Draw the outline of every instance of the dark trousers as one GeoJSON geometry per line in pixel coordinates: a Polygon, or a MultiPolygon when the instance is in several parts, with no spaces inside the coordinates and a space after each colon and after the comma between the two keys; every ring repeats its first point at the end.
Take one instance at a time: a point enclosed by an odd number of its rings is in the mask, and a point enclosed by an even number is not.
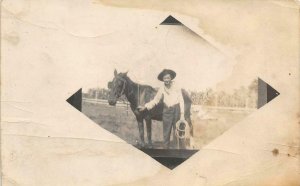
{"type": "MultiPolygon", "coordinates": [[[[180,119],[180,108],[179,104],[174,105],[169,107],[164,104],[163,113],[163,132],[164,144],[164,148],[169,148],[170,144],[170,138],[172,130],[172,127],[175,132],[175,127],[176,122],[180,119]]],[[[173,136],[173,140],[175,141],[177,140],[174,140],[175,136],[173,136]]]]}

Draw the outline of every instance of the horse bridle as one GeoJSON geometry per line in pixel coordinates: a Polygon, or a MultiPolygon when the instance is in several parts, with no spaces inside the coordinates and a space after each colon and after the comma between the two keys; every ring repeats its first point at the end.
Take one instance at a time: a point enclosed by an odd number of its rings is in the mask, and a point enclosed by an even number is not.
{"type": "MultiPolygon", "coordinates": [[[[122,81],[123,83],[122,89],[119,95],[115,95],[119,97],[121,96],[125,93],[125,89],[126,89],[127,82],[124,78],[120,77],[116,77],[116,79],[118,79],[122,81]]],[[[139,103],[140,96],[139,93],[140,95],[139,85],[138,83],[138,105],[139,103]]],[[[132,89],[130,93],[128,88],[127,90],[128,92],[127,91],[128,94],[127,95],[129,96],[133,94],[133,90],[132,89]]]]}
{"type": "MultiPolygon", "coordinates": [[[[122,89],[120,93],[117,95],[115,95],[119,97],[123,95],[126,87],[127,81],[124,79],[120,77],[116,77],[116,79],[118,79],[122,81],[123,83],[122,89]]],[[[115,86],[115,81],[114,84],[115,86]]]]}

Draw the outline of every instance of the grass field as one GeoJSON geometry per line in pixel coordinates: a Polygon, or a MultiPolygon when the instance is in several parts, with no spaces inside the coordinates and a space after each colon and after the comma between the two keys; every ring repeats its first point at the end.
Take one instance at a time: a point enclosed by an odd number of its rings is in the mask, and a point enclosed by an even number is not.
{"type": "MultiPolygon", "coordinates": [[[[96,123],[105,129],[111,132],[122,139],[131,144],[136,145],[139,139],[138,127],[134,116],[130,108],[122,107],[115,107],[103,104],[83,102],[82,108],[82,112],[88,117],[96,123]]],[[[194,128],[194,137],[195,145],[196,149],[199,149],[223,133],[236,123],[240,121],[252,112],[246,111],[240,111],[221,109],[205,108],[204,106],[202,117],[197,111],[192,112],[192,121],[194,128]]],[[[152,125],[152,140],[155,142],[162,142],[162,122],[154,121],[152,125]]],[[[145,139],[147,139],[146,136],[146,130],[145,133],[145,139]]]]}

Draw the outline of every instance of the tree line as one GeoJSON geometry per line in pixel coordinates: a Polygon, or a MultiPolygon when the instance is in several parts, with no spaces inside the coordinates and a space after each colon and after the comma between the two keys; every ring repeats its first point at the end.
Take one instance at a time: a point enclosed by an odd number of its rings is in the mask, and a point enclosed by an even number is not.
{"type": "Polygon", "coordinates": [[[249,86],[242,86],[238,88],[234,89],[232,93],[228,93],[224,91],[217,91],[211,88],[206,89],[205,91],[195,92],[191,92],[191,97],[194,104],[204,105],[209,106],[230,107],[252,108],[257,108],[258,90],[258,80],[255,80],[251,82],[249,86]]]}
{"type": "MultiPolygon", "coordinates": [[[[209,88],[203,91],[192,91],[190,94],[193,104],[198,105],[210,106],[223,107],[229,107],[252,108],[257,108],[258,88],[258,83],[257,79],[251,82],[248,86],[242,86],[238,88],[234,89],[232,93],[228,93],[224,91],[219,91],[209,88]]],[[[107,100],[108,98],[109,90],[104,88],[91,88],[85,93],[83,93],[83,98],[102,99],[107,100]]],[[[123,96],[118,100],[123,102],[127,101],[125,97],[123,96]]]]}

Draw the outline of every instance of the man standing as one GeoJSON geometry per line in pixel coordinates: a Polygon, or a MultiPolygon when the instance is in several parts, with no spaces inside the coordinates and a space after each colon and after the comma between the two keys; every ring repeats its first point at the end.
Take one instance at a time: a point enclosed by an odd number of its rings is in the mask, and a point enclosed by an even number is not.
{"type": "Polygon", "coordinates": [[[156,105],[160,102],[161,99],[163,99],[164,106],[163,111],[163,132],[164,144],[164,148],[169,148],[170,142],[170,137],[172,130],[172,126],[175,131],[175,126],[176,122],[180,120],[184,120],[184,102],[181,89],[174,84],[176,83],[172,80],[176,77],[176,73],[172,70],[168,69],[164,69],[158,76],[158,80],[163,81],[164,85],[160,87],[156,95],[153,100],[147,103],[143,106],[138,107],[139,111],[150,110],[156,105]]]}

